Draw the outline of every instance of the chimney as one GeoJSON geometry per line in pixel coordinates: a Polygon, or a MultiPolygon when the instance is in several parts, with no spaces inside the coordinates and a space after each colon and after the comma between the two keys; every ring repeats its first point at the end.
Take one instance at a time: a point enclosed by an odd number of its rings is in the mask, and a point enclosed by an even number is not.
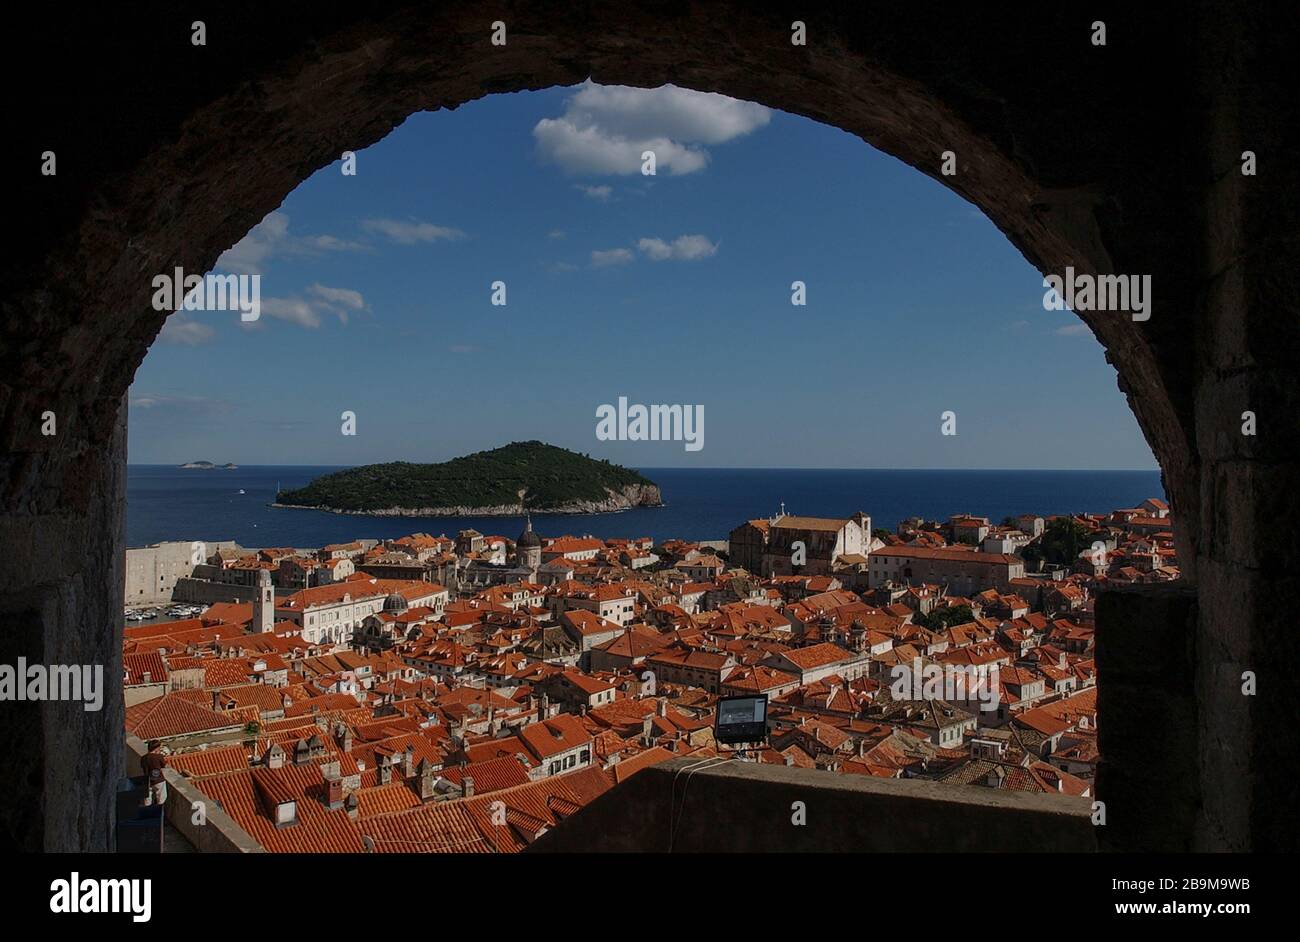
{"type": "Polygon", "coordinates": [[[381,785],[391,783],[392,777],[392,773],[391,758],[384,756],[379,756],[379,781],[381,785]]]}
{"type": "Polygon", "coordinates": [[[463,797],[468,798],[473,797],[474,793],[474,780],[472,776],[464,776],[462,783],[462,789],[463,797]]]}
{"type": "Polygon", "coordinates": [[[549,698],[547,694],[543,693],[540,698],[538,712],[538,721],[544,721],[547,717],[549,709],[549,698]]]}
{"type": "Polygon", "coordinates": [[[359,803],[355,792],[348,794],[344,801],[344,806],[346,813],[350,820],[355,821],[359,818],[359,803]]]}
{"type": "Polygon", "coordinates": [[[642,737],[644,744],[648,746],[652,745],[653,714],[648,714],[643,718],[642,737]]]}
{"type": "Polygon", "coordinates": [[[784,764],[787,766],[794,766],[794,757],[792,753],[784,755],[784,764]]]}
{"type": "Polygon", "coordinates": [[[413,744],[408,744],[404,754],[404,765],[403,774],[405,778],[411,778],[416,774],[415,749],[413,744]]]}
{"type": "Polygon", "coordinates": [[[433,764],[426,758],[419,765],[419,796],[422,801],[428,801],[434,798],[436,792],[435,788],[436,774],[433,764]]]}
{"type": "Polygon", "coordinates": [[[666,697],[658,700],[656,707],[656,712],[659,717],[667,717],[668,706],[666,697]]]}
{"type": "Polygon", "coordinates": [[[336,763],[329,763],[322,767],[322,774],[324,782],[323,801],[326,808],[330,810],[336,810],[343,807],[343,782],[336,763]]]}

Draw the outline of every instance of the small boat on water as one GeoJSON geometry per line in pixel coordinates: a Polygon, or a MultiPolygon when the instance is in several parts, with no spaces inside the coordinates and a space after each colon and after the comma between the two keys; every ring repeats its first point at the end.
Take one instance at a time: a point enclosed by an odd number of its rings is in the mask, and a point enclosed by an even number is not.
{"type": "Polygon", "coordinates": [[[241,495],[243,495],[246,493],[244,489],[239,489],[238,493],[241,495]]]}
{"type": "Polygon", "coordinates": [[[199,606],[187,603],[175,603],[165,608],[165,614],[172,618],[190,618],[200,613],[202,609],[199,606]]]}

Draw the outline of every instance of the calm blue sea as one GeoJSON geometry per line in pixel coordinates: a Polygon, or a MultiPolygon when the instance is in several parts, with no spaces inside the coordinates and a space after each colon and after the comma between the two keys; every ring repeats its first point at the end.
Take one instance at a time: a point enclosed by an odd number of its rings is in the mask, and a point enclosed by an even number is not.
{"type": "MultiPolygon", "coordinates": [[[[847,517],[859,509],[872,516],[874,527],[894,528],[899,520],[914,516],[940,520],[964,511],[998,521],[1010,514],[1100,512],[1133,505],[1147,497],[1165,497],[1157,471],[1035,471],[652,469],[639,469],[660,486],[667,506],[600,515],[542,515],[534,518],[534,527],[544,535],[589,534],[599,537],[726,539],[729,530],[745,520],[775,514],[783,501],[788,514],[847,517]]],[[[234,540],[246,547],[279,546],[312,547],[359,538],[385,539],[420,531],[451,535],[466,527],[513,538],[521,528],[520,518],[373,518],[269,507],[278,488],[298,487],[336,468],[304,466],[242,466],[235,470],[181,470],[173,466],[133,465],[128,468],[127,545],[133,547],[169,540],[234,540]]]]}

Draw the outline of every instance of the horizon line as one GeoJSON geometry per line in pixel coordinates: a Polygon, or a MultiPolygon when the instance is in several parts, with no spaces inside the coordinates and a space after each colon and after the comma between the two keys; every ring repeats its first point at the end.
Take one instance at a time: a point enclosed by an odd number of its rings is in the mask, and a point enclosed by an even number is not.
{"type": "MultiPolygon", "coordinates": [[[[645,466],[617,465],[639,471],[689,470],[700,471],[913,471],[938,472],[1046,472],[1112,473],[1163,472],[1159,466],[1148,468],[1071,468],[1047,467],[1023,468],[985,467],[952,468],[932,467],[855,467],[769,466],[645,466]]],[[[364,464],[269,464],[228,462],[236,465],[236,469],[293,467],[342,469],[364,467],[375,464],[403,463],[416,464],[439,464],[445,462],[424,462],[396,459],[392,461],[368,462],[364,464]]],[[[178,469],[187,462],[128,462],[126,467],[158,467],[178,469]]],[[[223,464],[214,463],[214,470],[223,470],[223,464]]]]}

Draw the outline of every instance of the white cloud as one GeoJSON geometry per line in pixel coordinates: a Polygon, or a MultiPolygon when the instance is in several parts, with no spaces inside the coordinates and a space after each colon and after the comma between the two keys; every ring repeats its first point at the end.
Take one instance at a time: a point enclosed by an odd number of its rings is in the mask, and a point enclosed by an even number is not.
{"type": "MultiPolygon", "coordinates": [[[[350,289],[326,286],[319,283],[314,283],[306,289],[307,298],[296,297],[266,298],[261,301],[261,311],[268,316],[313,329],[320,326],[325,315],[333,315],[343,324],[347,324],[349,312],[357,312],[369,310],[361,292],[350,289]]],[[[248,326],[256,326],[256,322],[251,322],[248,326]]]]}
{"type": "Polygon", "coordinates": [[[306,289],[308,294],[312,296],[312,303],[315,308],[333,313],[343,324],[347,324],[349,311],[361,312],[368,309],[364,298],[360,292],[351,289],[330,287],[314,283],[306,289]]]}
{"type": "Polygon", "coordinates": [[[1081,336],[1090,334],[1090,329],[1085,323],[1074,323],[1057,328],[1056,334],[1064,336],[1081,336]]]}
{"type": "Polygon", "coordinates": [[[668,139],[656,138],[631,141],[610,138],[593,128],[580,129],[563,120],[542,119],[533,131],[544,157],[570,172],[603,175],[628,175],[640,172],[643,153],[648,150],[656,154],[656,170],[665,169],[673,175],[682,175],[703,169],[708,163],[708,152],[678,145],[668,139]]]}
{"type": "Polygon", "coordinates": [[[637,246],[639,250],[653,261],[672,260],[697,260],[710,257],[716,254],[718,246],[702,234],[678,236],[671,244],[659,238],[643,238],[638,241],[637,246]]]}
{"type": "Polygon", "coordinates": [[[284,213],[276,211],[269,214],[242,239],[218,258],[215,268],[234,274],[263,274],[271,261],[276,258],[290,256],[312,256],[328,252],[351,251],[366,251],[368,246],[329,235],[296,236],[289,231],[289,217],[284,213]]]}
{"type": "Polygon", "coordinates": [[[596,85],[588,80],[568,101],[561,117],[540,120],[533,131],[540,155],[570,172],[603,175],[629,175],[641,173],[643,151],[655,152],[656,169],[674,175],[693,173],[706,167],[710,158],[706,146],[717,145],[751,133],[770,122],[771,111],[763,106],[713,93],[703,93],[668,85],[653,89],[596,85]]]}
{"type": "Polygon", "coordinates": [[[547,239],[554,240],[564,239],[566,235],[565,231],[561,229],[552,229],[547,235],[547,239]]]}
{"type": "MultiPolygon", "coordinates": [[[[290,221],[287,214],[277,211],[269,214],[239,242],[221,255],[214,267],[226,272],[238,274],[264,274],[273,259],[287,257],[312,257],[335,252],[370,252],[374,249],[365,243],[344,239],[329,234],[297,235],[290,231],[290,221]]],[[[401,244],[465,238],[465,233],[457,229],[414,220],[409,221],[376,218],[363,221],[362,229],[401,244]]]]}
{"type": "Polygon", "coordinates": [[[575,184],[575,188],[582,190],[587,197],[603,202],[608,201],[612,193],[612,187],[606,185],[590,186],[579,184],[575,184]]]}
{"type": "Polygon", "coordinates": [[[633,259],[633,253],[625,247],[601,251],[595,250],[591,251],[591,263],[593,267],[606,267],[630,263],[633,259]]]}
{"type": "Polygon", "coordinates": [[[465,233],[458,229],[440,226],[416,220],[405,221],[383,218],[366,219],[362,224],[365,230],[378,233],[399,244],[414,244],[420,242],[431,242],[441,240],[454,240],[466,237],[465,233]]]}
{"type": "Polygon", "coordinates": [[[130,394],[128,398],[129,409],[138,410],[150,410],[159,413],[171,413],[189,415],[214,414],[231,411],[232,404],[227,400],[198,396],[183,396],[145,393],[140,395],[130,394]]]}
{"type": "Polygon", "coordinates": [[[366,305],[363,297],[360,292],[350,289],[328,287],[314,282],[306,291],[323,301],[357,311],[363,310],[366,305]]]}
{"type": "Polygon", "coordinates": [[[159,335],[159,340],[167,343],[190,346],[195,346],[206,342],[215,336],[215,331],[211,326],[192,319],[182,312],[176,312],[167,319],[159,335]]]}
{"type": "Polygon", "coordinates": [[[309,302],[299,298],[264,298],[261,303],[261,312],[271,317],[293,323],[306,328],[316,328],[320,326],[321,320],[320,314],[309,302]]]}

